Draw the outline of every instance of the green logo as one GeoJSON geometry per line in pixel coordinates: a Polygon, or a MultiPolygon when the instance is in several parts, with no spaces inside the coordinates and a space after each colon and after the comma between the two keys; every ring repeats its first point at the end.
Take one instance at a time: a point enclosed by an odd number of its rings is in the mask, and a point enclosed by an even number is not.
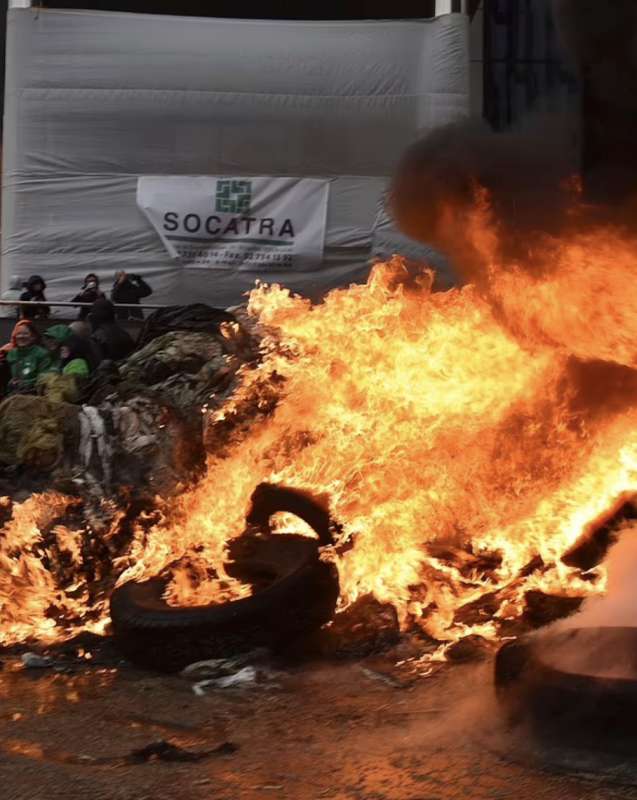
{"type": "Polygon", "coordinates": [[[249,215],[252,197],[252,185],[250,180],[239,180],[221,179],[217,181],[215,203],[215,211],[222,213],[228,213],[240,215],[249,215]]]}

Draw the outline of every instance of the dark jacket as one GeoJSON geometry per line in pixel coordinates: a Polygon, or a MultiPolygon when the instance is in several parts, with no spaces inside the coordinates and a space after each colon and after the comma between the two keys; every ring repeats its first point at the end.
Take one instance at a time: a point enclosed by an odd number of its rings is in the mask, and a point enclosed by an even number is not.
{"type": "MultiPolygon", "coordinates": [[[[97,275],[89,274],[85,280],[84,284],[80,292],[73,297],[71,302],[92,303],[96,302],[97,300],[105,297],[104,293],[99,288],[99,284],[97,281],[97,275]],[[98,285],[89,287],[87,285],[89,278],[95,278],[98,285]]],[[[87,307],[80,307],[78,315],[78,319],[83,320],[87,319],[91,309],[87,307]]]]}
{"type": "Polygon", "coordinates": [[[117,361],[125,359],[133,350],[135,346],[133,339],[124,329],[115,322],[115,310],[111,302],[104,298],[96,301],[91,309],[88,319],[93,329],[91,339],[99,348],[101,360],[108,360],[117,361]]]}
{"type": "Polygon", "coordinates": [[[88,363],[90,372],[95,371],[103,359],[103,355],[102,348],[92,336],[88,338],[81,337],[84,343],[84,352],[82,356],[88,363]]]}
{"type": "MultiPolygon", "coordinates": [[[[45,301],[44,289],[47,287],[44,281],[39,275],[32,275],[24,285],[25,289],[20,296],[19,300],[28,301],[45,301]],[[37,292],[33,289],[39,282],[42,286],[42,290],[37,292]]],[[[24,306],[20,307],[20,317],[26,319],[47,318],[50,313],[50,307],[44,304],[36,306],[24,306]]]]}
{"type": "MultiPolygon", "coordinates": [[[[152,289],[140,276],[134,275],[130,275],[121,283],[115,282],[111,293],[112,302],[116,304],[139,304],[140,300],[152,294],[152,289]]],[[[139,318],[143,318],[143,313],[141,309],[117,309],[117,319],[139,318]]]]}

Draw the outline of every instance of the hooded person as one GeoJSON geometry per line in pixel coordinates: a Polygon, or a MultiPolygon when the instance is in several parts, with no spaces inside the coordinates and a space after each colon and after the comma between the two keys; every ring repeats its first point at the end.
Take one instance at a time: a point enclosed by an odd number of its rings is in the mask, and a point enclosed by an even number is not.
{"type": "Polygon", "coordinates": [[[46,329],[43,334],[42,339],[42,344],[49,353],[51,358],[51,364],[54,369],[58,369],[60,365],[60,348],[68,339],[72,334],[70,327],[65,324],[56,324],[46,329]]]}
{"type": "Polygon", "coordinates": [[[14,318],[19,317],[19,312],[20,308],[18,302],[23,290],[23,282],[19,275],[11,275],[8,287],[2,294],[2,301],[14,301],[16,305],[2,305],[0,308],[0,317],[5,318],[14,318]]]}
{"type": "MultiPolygon", "coordinates": [[[[94,273],[88,273],[85,278],[83,285],[79,293],[72,298],[71,302],[84,303],[93,303],[97,300],[106,297],[99,287],[99,277],[94,273]]],[[[78,320],[85,320],[88,316],[90,312],[90,308],[84,306],[79,309],[78,320]]]]}
{"type": "MultiPolygon", "coordinates": [[[[111,294],[111,299],[114,304],[139,304],[140,300],[152,294],[152,289],[139,275],[127,274],[124,270],[116,273],[115,280],[111,294]]],[[[117,310],[117,319],[127,319],[132,318],[139,319],[143,319],[143,311],[139,309],[122,308],[117,310]]]]}
{"type": "MultiPolygon", "coordinates": [[[[47,300],[43,292],[46,288],[46,284],[42,277],[38,275],[33,275],[23,284],[24,290],[18,299],[22,301],[38,302],[47,300]]],[[[27,319],[44,319],[49,317],[50,313],[49,305],[43,304],[42,305],[24,306],[20,306],[20,317],[27,319]]]]}
{"type": "Polygon", "coordinates": [[[38,344],[39,338],[37,331],[33,325],[27,321],[16,324],[12,338],[13,345],[6,354],[6,360],[11,372],[11,378],[8,385],[8,391],[16,393],[27,393],[33,391],[38,378],[50,370],[52,362],[50,353],[43,347],[38,344]]]}
{"type": "Polygon", "coordinates": [[[65,338],[59,349],[58,359],[56,369],[41,375],[37,383],[37,390],[47,399],[54,402],[76,403],[80,400],[82,390],[90,374],[89,361],[89,340],[76,335],[69,331],[69,336],[65,338]]]}
{"type": "Polygon", "coordinates": [[[133,339],[115,320],[115,308],[109,300],[103,298],[96,301],[92,307],[88,319],[92,329],[91,340],[98,346],[100,353],[100,360],[106,360],[119,361],[124,359],[134,350],[135,346],[133,339]]]}
{"type": "Polygon", "coordinates": [[[40,343],[39,333],[30,320],[19,319],[14,327],[9,342],[0,347],[0,394],[5,395],[8,384],[11,378],[11,371],[7,359],[7,355],[9,351],[17,347],[16,339],[16,335],[20,328],[26,327],[30,329],[38,344],[40,343]]]}
{"type": "Polygon", "coordinates": [[[9,351],[17,347],[16,335],[21,328],[29,328],[35,338],[37,344],[40,344],[40,334],[30,320],[20,319],[16,323],[12,331],[9,342],[0,347],[0,361],[5,361],[9,351]]]}

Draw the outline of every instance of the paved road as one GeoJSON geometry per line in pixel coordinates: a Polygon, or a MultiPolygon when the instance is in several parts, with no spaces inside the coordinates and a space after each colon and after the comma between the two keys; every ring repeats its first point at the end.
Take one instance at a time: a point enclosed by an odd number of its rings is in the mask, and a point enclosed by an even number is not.
{"type": "MultiPolygon", "coordinates": [[[[84,669],[74,675],[16,671],[8,663],[0,680],[0,792],[3,800],[250,800],[265,798],[288,800],[467,800],[605,800],[637,798],[637,787],[615,785],[604,772],[592,780],[510,760],[514,749],[519,756],[521,742],[500,729],[491,698],[489,664],[478,667],[453,666],[401,688],[363,671],[360,664],[305,667],[281,675],[278,688],[236,692],[218,690],[199,698],[185,680],[126,670],[84,669]],[[233,753],[212,755],[197,763],[162,762],[127,763],[127,754],[162,739],[191,752],[206,752],[229,740],[239,748],[233,753]]],[[[390,663],[374,661],[366,665],[385,674],[395,673],[390,663]]]]}

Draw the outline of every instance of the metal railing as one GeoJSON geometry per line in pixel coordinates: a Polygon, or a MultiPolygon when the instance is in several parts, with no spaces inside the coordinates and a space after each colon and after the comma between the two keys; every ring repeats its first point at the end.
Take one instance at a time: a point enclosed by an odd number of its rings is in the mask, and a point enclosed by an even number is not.
{"type": "MultiPolygon", "coordinates": [[[[8,306],[17,308],[23,306],[40,306],[81,308],[86,307],[90,308],[95,304],[90,302],[54,301],[47,300],[37,301],[6,300],[2,299],[0,302],[0,306],[8,306]]],[[[147,304],[143,303],[135,304],[129,304],[113,303],[114,309],[150,309],[155,310],[167,308],[166,304],[147,304]]]]}

